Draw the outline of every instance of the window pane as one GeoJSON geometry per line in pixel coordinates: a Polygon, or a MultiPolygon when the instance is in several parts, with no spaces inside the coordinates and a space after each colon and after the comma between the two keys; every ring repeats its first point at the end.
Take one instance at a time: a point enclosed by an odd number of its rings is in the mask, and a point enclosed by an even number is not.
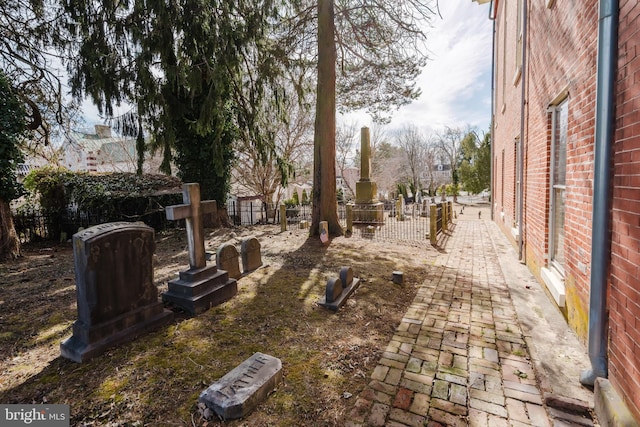
{"type": "Polygon", "coordinates": [[[557,189],[553,189],[554,199],[553,226],[554,231],[553,240],[554,238],[553,244],[554,252],[552,255],[552,260],[556,262],[559,266],[564,267],[565,261],[564,238],[565,198],[565,193],[564,189],[557,189]]]}
{"type": "Polygon", "coordinates": [[[568,102],[564,102],[556,109],[556,124],[555,135],[554,158],[554,163],[555,167],[554,172],[554,181],[553,185],[565,185],[566,177],[567,136],[568,124],[568,102]]]}
{"type": "Polygon", "coordinates": [[[553,134],[552,148],[553,152],[552,190],[551,195],[552,199],[551,226],[550,259],[560,272],[563,273],[565,262],[564,228],[565,216],[565,195],[567,148],[568,120],[568,102],[564,101],[563,103],[557,106],[554,112],[555,118],[555,128],[553,134]]]}

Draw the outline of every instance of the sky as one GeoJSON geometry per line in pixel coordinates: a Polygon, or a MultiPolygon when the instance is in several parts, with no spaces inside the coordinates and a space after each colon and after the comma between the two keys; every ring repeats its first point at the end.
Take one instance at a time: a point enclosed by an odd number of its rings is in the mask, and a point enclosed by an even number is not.
{"type": "MultiPolygon", "coordinates": [[[[480,5],[470,0],[442,0],[438,2],[441,16],[435,16],[427,30],[427,46],[430,52],[430,59],[416,82],[423,92],[420,97],[412,103],[397,110],[387,128],[393,130],[408,124],[428,132],[441,129],[445,126],[454,127],[464,127],[470,125],[481,130],[488,130],[491,114],[492,23],[488,18],[489,4],[480,5]]],[[[347,124],[356,123],[360,126],[371,126],[371,121],[365,113],[353,113],[338,118],[338,124],[343,123],[347,124]]]]}
{"type": "MultiPolygon", "coordinates": [[[[387,129],[394,130],[408,124],[414,125],[428,133],[441,129],[445,126],[454,127],[464,127],[471,125],[481,131],[488,130],[491,114],[491,53],[492,23],[488,18],[489,4],[480,5],[472,0],[439,0],[440,16],[435,16],[427,30],[427,42],[430,58],[418,79],[417,84],[422,90],[421,96],[411,104],[403,107],[394,113],[392,120],[387,129]]],[[[355,124],[359,127],[364,126],[371,126],[371,120],[365,112],[337,116],[338,124],[355,124]]],[[[103,122],[92,103],[87,100],[83,105],[85,119],[88,126],[103,122]]]]}

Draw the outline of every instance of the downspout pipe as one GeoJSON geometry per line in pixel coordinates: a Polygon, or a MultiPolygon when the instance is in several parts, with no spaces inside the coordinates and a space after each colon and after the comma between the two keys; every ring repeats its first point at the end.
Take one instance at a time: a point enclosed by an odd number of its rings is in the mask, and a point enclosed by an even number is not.
{"type": "Polygon", "coordinates": [[[526,85],[527,67],[526,61],[527,43],[527,21],[528,9],[527,0],[523,0],[522,7],[522,31],[521,88],[520,135],[519,144],[520,144],[517,162],[519,163],[518,173],[519,185],[518,212],[518,260],[522,261],[524,256],[523,225],[524,215],[523,211],[524,201],[524,160],[525,130],[526,85]]]}
{"type": "MultiPolygon", "coordinates": [[[[490,130],[491,134],[490,157],[490,204],[491,220],[494,221],[494,195],[495,181],[494,159],[495,133],[494,129],[495,121],[495,72],[496,50],[495,46],[496,44],[496,34],[495,13],[492,18],[493,0],[491,0],[489,10],[489,18],[492,22],[492,54],[491,77],[491,107],[490,130]]],[[[497,0],[496,1],[496,8],[497,6],[497,0]]]]}
{"type": "Polygon", "coordinates": [[[606,378],[608,374],[607,359],[608,322],[607,311],[607,285],[610,260],[611,240],[610,227],[611,223],[610,208],[611,199],[612,151],[615,115],[614,90],[618,49],[617,44],[619,4],[618,0],[600,0],[599,7],[598,45],[596,83],[595,140],[594,175],[591,270],[588,336],[588,353],[593,368],[581,372],[580,381],[583,385],[593,386],[597,377],[606,378]]]}

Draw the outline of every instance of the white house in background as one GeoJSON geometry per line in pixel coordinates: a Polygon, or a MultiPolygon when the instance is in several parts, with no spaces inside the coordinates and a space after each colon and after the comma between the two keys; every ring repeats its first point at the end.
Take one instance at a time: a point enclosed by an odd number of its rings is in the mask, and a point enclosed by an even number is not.
{"type": "Polygon", "coordinates": [[[343,170],[343,174],[337,176],[337,187],[338,189],[342,188],[345,198],[351,199],[355,198],[355,193],[356,183],[360,178],[360,169],[355,167],[348,167],[343,170]]]}
{"type": "Polygon", "coordinates": [[[111,127],[104,125],[95,125],[95,133],[73,132],[69,135],[63,145],[63,163],[65,167],[73,171],[100,172],[136,172],[136,139],[129,139],[112,136],[111,127]]]}

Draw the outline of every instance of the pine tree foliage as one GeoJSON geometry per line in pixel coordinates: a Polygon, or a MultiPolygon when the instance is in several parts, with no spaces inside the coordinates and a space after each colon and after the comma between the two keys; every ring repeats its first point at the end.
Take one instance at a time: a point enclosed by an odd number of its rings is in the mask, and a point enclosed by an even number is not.
{"type": "MultiPolygon", "coordinates": [[[[154,134],[154,146],[162,149],[164,154],[163,170],[168,173],[173,160],[178,166],[178,174],[184,181],[199,182],[204,197],[212,197],[224,203],[223,194],[228,187],[234,139],[241,138],[251,141],[265,160],[275,151],[273,132],[263,132],[260,124],[279,115],[279,105],[283,97],[281,74],[285,58],[279,44],[271,38],[274,24],[278,21],[279,2],[271,0],[179,0],[157,1],[134,0],[124,1],[62,0],[68,17],[65,27],[77,42],[68,48],[79,53],[68,66],[73,94],[78,98],[88,95],[104,115],[113,116],[115,106],[125,102],[134,105],[134,111],[120,118],[117,126],[124,134],[138,136],[143,124],[154,134]]],[[[278,165],[286,174],[287,164],[281,161],[278,165]]]]}
{"type": "Polygon", "coordinates": [[[23,158],[22,154],[19,148],[20,138],[25,135],[26,128],[24,107],[4,74],[0,70],[0,199],[8,202],[17,198],[22,194],[15,175],[18,163],[22,162],[23,158]]]}
{"type": "Polygon", "coordinates": [[[25,114],[22,102],[18,98],[5,75],[0,70],[0,261],[9,257],[14,258],[18,256],[20,252],[19,244],[13,224],[9,203],[21,195],[21,188],[16,179],[16,167],[22,160],[22,154],[19,148],[20,139],[25,133],[26,128],[25,121],[25,114]]]}

